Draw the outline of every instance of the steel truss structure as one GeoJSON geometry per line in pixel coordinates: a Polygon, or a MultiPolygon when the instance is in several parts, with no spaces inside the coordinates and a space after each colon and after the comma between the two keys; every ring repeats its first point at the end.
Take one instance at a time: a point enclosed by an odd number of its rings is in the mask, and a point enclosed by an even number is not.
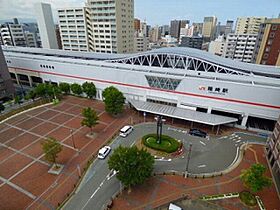
{"type": "Polygon", "coordinates": [[[107,60],[107,62],[120,63],[125,64],[145,66],[154,67],[168,68],[175,69],[183,69],[192,71],[205,72],[218,73],[232,75],[252,76],[253,73],[245,70],[237,70],[233,69],[198,58],[185,55],[181,55],[169,53],[151,53],[149,54],[147,53],[142,55],[138,55],[126,58],[111,60],[107,60]]]}

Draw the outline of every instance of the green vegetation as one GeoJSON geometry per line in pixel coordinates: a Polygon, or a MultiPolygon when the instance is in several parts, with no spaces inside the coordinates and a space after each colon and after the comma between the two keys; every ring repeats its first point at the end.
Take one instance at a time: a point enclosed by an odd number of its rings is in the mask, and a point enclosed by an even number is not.
{"type": "Polygon", "coordinates": [[[117,177],[126,187],[130,187],[138,184],[141,184],[152,175],[154,161],[154,157],[149,153],[145,150],[141,149],[140,151],[136,146],[130,147],[123,147],[121,146],[116,149],[108,161],[109,169],[117,171],[117,177]]]}
{"type": "Polygon", "coordinates": [[[83,126],[86,126],[90,128],[92,134],[92,128],[99,123],[97,122],[99,119],[97,114],[95,110],[91,109],[89,106],[88,108],[85,108],[82,110],[82,114],[84,118],[81,122],[82,127],[83,126]]]}
{"type": "Polygon", "coordinates": [[[270,178],[263,175],[265,174],[266,168],[264,165],[260,164],[253,164],[251,167],[246,170],[243,170],[240,176],[242,183],[243,181],[244,186],[250,189],[253,193],[260,191],[265,187],[267,187],[271,186],[272,182],[270,178]]]}
{"type": "Polygon", "coordinates": [[[181,145],[178,141],[173,138],[170,137],[166,135],[162,135],[161,138],[162,139],[160,144],[158,143],[157,142],[157,135],[155,134],[150,134],[143,136],[142,139],[143,144],[148,147],[156,150],[163,151],[168,153],[172,153],[178,150],[178,149],[181,145]]]}
{"type": "Polygon", "coordinates": [[[241,192],[240,191],[239,196],[240,200],[248,206],[255,206],[257,205],[257,201],[254,195],[249,192],[245,191],[241,192]]]}
{"type": "Polygon", "coordinates": [[[63,83],[59,83],[59,87],[61,91],[65,94],[69,94],[70,92],[70,84],[69,83],[61,82],[63,83]]]}
{"type": "Polygon", "coordinates": [[[5,110],[5,106],[1,103],[0,104],[0,113],[5,110]]]}
{"type": "Polygon", "coordinates": [[[36,97],[36,92],[34,90],[30,90],[25,97],[26,100],[32,99],[32,101],[34,101],[36,97]]]}
{"type": "Polygon", "coordinates": [[[80,95],[83,93],[82,86],[76,83],[72,84],[71,84],[70,88],[71,88],[72,93],[79,96],[80,95]]]}
{"type": "Polygon", "coordinates": [[[57,156],[62,150],[62,144],[61,146],[60,142],[53,138],[49,137],[49,138],[45,140],[42,144],[42,148],[45,155],[45,159],[50,162],[55,164],[55,166],[57,166],[56,163],[57,156]]]}
{"type": "Polygon", "coordinates": [[[105,107],[106,112],[107,112],[112,115],[116,115],[123,112],[123,110],[125,99],[122,93],[116,88],[112,86],[110,86],[104,90],[102,95],[104,99],[105,107]]]}
{"type": "Polygon", "coordinates": [[[83,91],[87,96],[87,97],[91,99],[95,97],[96,95],[96,88],[94,84],[95,83],[90,82],[86,82],[82,84],[82,87],[83,91]]]}

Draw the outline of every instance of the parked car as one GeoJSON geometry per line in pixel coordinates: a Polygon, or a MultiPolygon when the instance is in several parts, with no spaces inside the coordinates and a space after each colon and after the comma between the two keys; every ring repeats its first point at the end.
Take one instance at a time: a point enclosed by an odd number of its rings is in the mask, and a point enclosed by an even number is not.
{"type": "Polygon", "coordinates": [[[126,137],[127,135],[133,131],[133,126],[127,125],[125,126],[120,130],[120,134],[118,134],[122,137],[126,137]]]}
{"type": "Polygon", "coordinates": [[[99,150],[98,154],[98,158],[101,159],[105,159],[108,154],[110,153],[111,149],[109,146],[105,146],[99,150]]]}
{"type": "Polygon", "coordinates": [[[198,129],[193,128],[195,129],[190,129],[189,134],[195,136],[205,138],[207,137],[207,133],[198,129]]]}

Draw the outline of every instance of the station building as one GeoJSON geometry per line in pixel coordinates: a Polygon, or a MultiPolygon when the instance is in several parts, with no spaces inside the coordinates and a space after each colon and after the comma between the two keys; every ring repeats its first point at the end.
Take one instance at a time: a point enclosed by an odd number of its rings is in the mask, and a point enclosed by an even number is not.
{"type": "Polygon", "coordinates": [[[204,113],[209,115],[199,116],[206,119],[211,115],[228,117],[235,120],[227,120],[243,128],[254,127],[272,131],[280,113],[280,67],[250,64],[219,57],[200,50],[189,48],[164,48],[133,54],[114,54],[78,52],[33,48],[11,47],[6,46],[3,50],[10,74],[15,83],[31,87],[43,82],[50,82],[56,84],[61,82],[76,83],[82,83],[86,81],[92,81],[97,87],[97,99],[102,100],[102,91],[107,87],[113,85],[123,92],[128,102],[146,102],[170,107],[193,111],[187,115],[204,113]]]}

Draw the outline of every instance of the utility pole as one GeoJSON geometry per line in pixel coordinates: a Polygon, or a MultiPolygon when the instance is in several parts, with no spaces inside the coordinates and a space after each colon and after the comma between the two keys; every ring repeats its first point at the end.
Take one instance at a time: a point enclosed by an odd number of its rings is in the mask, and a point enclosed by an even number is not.
{"type": "Polygon", "coordinates": [[[188,171],[190,159],[191,158],[192,144],[193,143],[190,143],[189,150],[187,158],[186,168],[185,173],[185,178],[187,178],[188,171]]]}
{"type": "Polygon", "coordinates": [[[164,121],[165,122],[166,120],[161,118],[163,117],[159,115],[156,117],[155,118],[156,122],[157,120],[157,143],[160,144],[161,144],[162,127],[164,121]]]}

